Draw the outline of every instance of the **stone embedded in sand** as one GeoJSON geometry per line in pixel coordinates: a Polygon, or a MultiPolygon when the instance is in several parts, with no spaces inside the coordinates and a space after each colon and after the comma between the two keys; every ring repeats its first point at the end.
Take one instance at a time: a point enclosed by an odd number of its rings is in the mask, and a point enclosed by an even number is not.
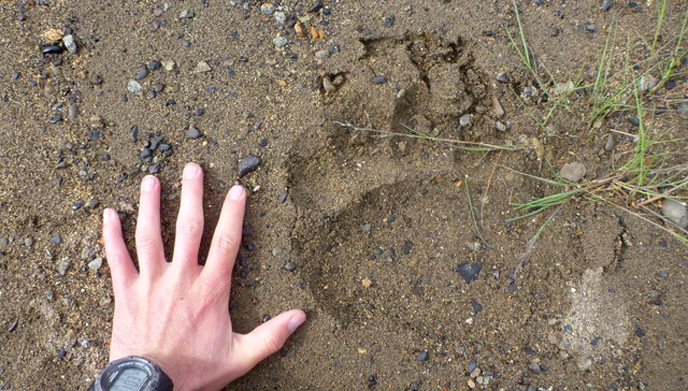
{"type": "Polygon", "coordinates": [[[454,270],[459,273],[466,283],[470,283],[476,280],[482,268],[481,264],[471,262],[467,262],[460,265],[454,270]]]}
{"type": "Polygon", "coordinates": [[[572,182],[577,182],[583,178],[587,172],[586,168],[583,164],[578,162],[572,163],[567,163],[560,169],[559,176],[572,182]]]}
{"type": "Polygon", "coordinates": [[[262,162],[260,158],[253,155],[249,155],[240,160],[238,165],[239,173],[239,177],[242,177],[247,174],[255,170],[262,162]]]}
{"type": "Polygon", "coordinates": [[[688,227],[688,213],[686,209],[686,205],[683,203],[674,199],[665,199],[662,206],[662,214],[667,218],[678,225],[680,227],[684,229],[688,227]]]}
{"type": "Polygon", "coordinates": [[[198,73],[202,73],[209,72],[211,69],[207,62],[203,61],[199,61],[195,68],[190,72],[194,74],[198,73]]]}

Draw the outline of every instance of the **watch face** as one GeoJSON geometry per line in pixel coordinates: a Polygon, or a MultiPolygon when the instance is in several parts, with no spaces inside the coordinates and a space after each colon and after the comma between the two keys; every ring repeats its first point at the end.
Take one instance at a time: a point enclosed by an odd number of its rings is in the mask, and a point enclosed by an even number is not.
{"type": "Polygon", "coordinates": [[[155,379],[159,377],[151,363],[146,360],[136,357],[129,357],[127,358],[118,360],[110,364],[100,376],[100,388],[105,391],[145,391],[151,383],[155,383],[155,379]]]}
{"type": "Polygon", "coordinates": [[[136,367],[130,367],[122,370],[110,385],[109,391],[142,391],[145,384],[148,379],[148,376],[146,372],[136,367]]]}

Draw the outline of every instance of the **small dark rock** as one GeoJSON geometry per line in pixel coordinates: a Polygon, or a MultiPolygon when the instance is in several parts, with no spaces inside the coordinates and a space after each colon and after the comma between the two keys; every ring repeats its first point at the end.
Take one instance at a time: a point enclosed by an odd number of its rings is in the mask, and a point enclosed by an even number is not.
{"type": "Polygon", "coordinates": [[[15,80],[16,80],[21,76],[21,72],[14,72],[12,75],[12,79],[15,80]]]}
{"type": "Polygon", "coordinates": [[[475,299],[471,299],[470,302],[470,304],[474,313],[477,314],[483,310],[483,306],[476,300],[475,299]]]}
{"type": "Polygon", "coordinates": [[[541,373],[542,371],[540,365],[537,363],[531,363],[528,368],[534,373],[541,373]]]}
{"type": "Polygon", "coordinates": [[[612,0],[604,0],[602,3],[601,10],[604,11],[608,11],[612,6],[612,0]]]}
{"type": "Polygon", "coordinates": [[[290,262],[291,263],[288,263],[284,266],[285,270],[292,272],[293,271],[296,269],[296,265],[295,264],[290,262]]]}
{"type": "Polygon", "coordinates": [[[477,367],[477,359],[473,359],[468,363],[467,368],[467,373],[472,373],[477,367]]]}
{"type": "Polygon", "coordinates": [[[7,330],[8,332],[12,332],[17,328],[18,324],[18,319],[15,319],[10,325],[7,330]]]}
{"type": "Polygon", "coordinates": [[[62,121],[63,119],[62,115],[58,113],[59,114],[55,114],[48,122],[51,124],[55,124],[62,121]]]}
{"type": "Polygon", "coordinates": [[[467,262],[458,266],[455,271],[459,273],[466,283],[470,283],[476,280],[482,268],[481,264],[471,262],[467,262]]]}
{"type": "Polygon", "coordinates": [[[288,195],[287,193],[281,193],[279,197],[279,201],[280,203],[284,203],[287,199],[288,195]]]}
{"type": "Polygon", "coordinates": [[[133,142],[139,141],[138,140],[139,129],[138,125],[134,125],[130,128],[129,135],[129,140],[133,142]]]}
{"type": "Polygon", "coordinates": [[[385,27],[389,28],[393,26],[394,25],[395,17],[393,16],[386,16],[382,18],[383,24],[385,27]]]}
{"type": "Polygon", "coordinates": [[[427,361],[429,357],[429,353],[426,351],[420,351],[417,356],[416,359],[418,361],[427,361]]]}
{"type": "Polygon", "coordinates": [[[156,164],[149,166],[148,170],[149,174],[155,174],[159,172],[161,168],[162,167],[160,163],[156,163],[156,164]]]}
{"type": "Polygon", "coordinates": [[[82,207],[83,206],[83,202],[79,202],[81,201],[73,203],[71,209],[74,211],[76,211],[82,207]]]}
{"type": "Polygon", "coordinates": [[[144,148],[140,153],[140,157],[145,159],[152,156],[152,151],[148,148],[144,148]]]}
{"type": "Polygon", "coordinates": [[[322,0],[318,0],[308,11],[310,13],[315,13],[320,11],[324,6],[324,4],[322,0]]]}
{"type": "Polygon", "coordinates": [[[151,60],[148,64],[147,66],[148,70],[153,71],[157,70],[158,69],[162,66],[160,61],[156,60],[151,60]]]}
{"type": "Polygon", "coordinates": [[[372,83],[376,85],[380,85],[386,83],[387,81],[386,77],[384,76],[376,76],[372,78],[372,83]]]}
{"type": "Polygon", "coordinates": [[[635,116],[629,116],[628,118],[629,122],[635,126],[639,126],[640,124],[640,123],[639,119],[635,116]]]}
{"type": "Polygon", "coordinates": [[[644,330],[640,328],[636,328],[636,330],[635,332],[638,337],[641,338],[645,336],[645,334],[644,330]]]}
{"type": "Polygon", "coordinates": [[[59,46],[52,45],[44,48],[43,47],[42,53],[45,54],[54,54],[63,52],[64,48],[63,48],[59,46]]]}
{"type": "Polygon", "coordinates": [[[248,155],[240,160],[238,164],[239,173],[239,177],[242,177],[247,174],[255,170],[262,162],[260,158],[254,155],[248,155]]]}
{"type": "Polygon", "coordinates": [[[148,74],[148,69],[144,66],[143,66],[136,72],[135,77],[136,80],[141,80],[145,78],[148,74]]]}

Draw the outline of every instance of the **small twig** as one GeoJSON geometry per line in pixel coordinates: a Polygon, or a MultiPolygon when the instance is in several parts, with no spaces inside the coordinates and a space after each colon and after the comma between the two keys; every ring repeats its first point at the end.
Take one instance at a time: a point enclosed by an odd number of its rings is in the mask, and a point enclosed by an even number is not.
{"type": "Polygon", "coordinates": [[[465,191],[468,201],[469,206],[474,227],[478,236],[481,240],[483,245],[487,245],[487,244],[483,236],[479,226],[477,220],[473,206],[470,192],[469,183],[469,179],[468,175],[465,175],[465,179],[464,183],[465,187],[465,191]]]}
{"type": "Polygon", "coordinates": [[[664,198],[669,195],[674,191],[678,189],[687,185],[688,185],[688,180],[687,180],[682,183],[657,196],[651,198],[642,202],[637,204],[638,207],[641,207],[658,200],[664,198]]]}
{"type": "Polygon", "coordinates": [[[512,280],[515,280],[523,267],[525,263],[526,258],[532,251],[536,242],[545,228],[568,202],[568,199],[567,199],[557,207],[542,225],[538,229],[535,234],[528,242],[525,252],[520,255],[518,264],[514,270],[511,276],[512,280]]]}

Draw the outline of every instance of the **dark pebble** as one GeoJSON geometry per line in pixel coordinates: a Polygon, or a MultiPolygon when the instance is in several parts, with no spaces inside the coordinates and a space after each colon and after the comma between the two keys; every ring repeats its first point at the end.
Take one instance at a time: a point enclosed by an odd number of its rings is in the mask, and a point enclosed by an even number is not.
{"type": "Polygon", "coordinates": [[[469,374],[473,372],[476,369],[477,365],[477,361],[476,359],[472,359],[468,364],[467,369],[467,373],[469,374]]]}
{"type": "Polygon", "coordinates": [[[147,66],[149,71],[154,71],[160,68],[161,67],[161,63],[159,61],[155,60],[151,60],[148,64],[147,66]]]}
{"type": "Polygon", "coordinates": [[[475,299],[471,299],[470,302],[470,304],[474,313],[477,314],[483,310],[483,306],[476,300],[475,299]]]}
{"type": "Polygon", "coordinates": [[[154,99],[157,95],[155,90],[150,90],[148,93],[149,98],[153,99],[153,97],[154,99]]]}
{"type": "Polygon", "coordinates": [[[409,387],[409,391],[418,391],[420,390],[420,386],[418,382],[412,382],[409,387]]]}
{"type": "Polygon", "coordinates": [[[542,372],[540,365],[537,363],[531,363],[528,368],[529,368],[529,370],[537,374],[542,372]]]}
{"type": "Polygon", "coordinates": [[[470,262],[459,265],[455,270],[455,271],[459,273],[466,283],[470,283],[476,280],[482,268],[481,264],[470,262]]]}
{"type": "Polygon", "coordinates": [[[177,100],[172,99],[168,100],[165,104],[165,106],[169,106],[174,105],[178,102],[175,101],[177,100]]]}
{"type": "Polygon", "coordinates": [[[171,145],[164,143],[159,146],[159,149],[164,152],[169,150],[171,149],[171,145]]]}
{"type": "Polygon", "coordinates": [[[665,88],[668,90],[671,90],[676,87],[677,83],[675,80],[670,80],[665,84],[665,88]]]}
{"type": "Polygon", "coordinates": [[[295,270],[296,269],[296,265],[292,263],[288,263],[284,266],[285,270],[290,271],[290,272],[295,270]]]}
{"type": "Polygon", "coordinates": [[[9,244],[9,240],[6,238],[0,238],[0,244],[5,245],[3,246],[7,246],[9,244]]]}
{"type": "Polygon", "coordinates": [[[538,5],[541,5],[545,3],[545,0],[532,0],[532,2],[538,5]]]}
{"type": "Polygon", "coordinates": [[[21,72],[14,72],[12,75],[12,79],[15,80],[16,80],[21,76],[21,72]]]}
{"type": "Polygon", "coordinates": [[[279,201],[280,203],[284,203],[287,199],[288,195],[287,193],[281,193],[279,197],[279,201]]]}
{"type": "Polygon", "coordinates": [[[601,10],[604,11],[608,11],[612,6],[612,0],[604,0],[602,3],[601,10]]]}
{"type": "Polygon", "coordinates": [[[599,346],[599,344],[602,339],[603,338],[597,337],[593,339],[592,339],[590,343],[591,345],[595,347],[599,346]]]}
{"type": "Polygon", "coordinates": [[[61,236],[58,234],[57,234],[53,236],[49,239],[49,242],[52,244],[60,244],[61,242],[61,236]]]}
{"type": "Polygon", "coordinates": [[[129,140],[133,142],[139,141],[138,140],[139,129],[138,125],[134,125],[130,128],[129,135],[129,140]]]}
{"type": "Polygon", "coordinates": [[[18,319],[15,319],[10,325],[7,330],[8,332],[12,332],[17,328],[18,324],[18,319]]]}
{"type": "Polygon", "coordinates": [[[59,46],[52,45],[44,48],[43,47],[42,53],[45,54],[51,54],[60,53],[64,50],[63,48],[59,46]]]}
{"type": "Polygon", "coordinates": [[[645,336],[645,334],[644,330],[640,328],[636,328],[636,330],[635,332],[638,337],[641,338],[645,336]]]}
{"type": "Polygon", "coordinates": [[[261,164],[261,160],[259,157],[252,155],[248,155],[240,160],[238,164],[239,173],[239,177],[242,177],[247,174],[253,171],[261,164]]]}
{"type": "Polygon", "coordinates": [[[271,318],[268,314],[264,314],[266,315],[263,315],[262,319],[262,323],[265,323],[272,319],[271,318]]]}
{"type": "Polygon", "coordinates": [[[137,80],[141,80],[145,78],[148,74],[148,71],[146,67],[142,67],[136,72],[135,79],[137,80]]]}
{"type": "Polygon", "coordinates": [[[72,205],[71,209],[74,211],[76,211],[82,207],[83,206],[83,202],[77,202],[73,204],[72,205]]]}
{"type": "Polygon", "coordinates": [[[152,156],[152,151],[148,148],[144,148],[140,153],[140,157],[145,159],[152,156]]]}
{"type": "Polygon", "coordinates": [[[149,174],[155,174],[159,172],[161,168],[161,164],[160,163],[156,163],[156,164],[149,166],[148,170],[149,174]]]}
{"type": "Polygon", "coordinates": [[[564,325],[563,330],[568,332],[572,332],[573,331],[573,327],[571,325],[567,324],[568,325],[564,325]]]}
{"type": "Polygon", "coordinates": [[[429,357],[429,355],[427,351],[423,351],[419,352],[416,358],[417,361],[427,361],[429,357]]]}
{"type": "Polygon", "coordinates": [[[384,17],[383,18],[383,25],[388,28],[392,27],[394,24],[395,19],[394,16],[388,16],[384,17]]]}
{"type": "Polygon", "coordinates": [[[372,83],[376,85],[380,85],[386,83],[387,81],[386,77],[384,76],[376,76],[372,78],[372,83]]]}
{"type": "Polygon", "coordinates": [[[629,116],[628,118],[629,122],[635,126],[639,126],[640,124],[640,123],[639,119],[635,116],[629,116]]]}
{"type": "Polygon", "coordinates": [[[320,11],[324,6],[324,4],[322,0],[318,0],[308,11],[310,13],[315,13],[320,11]]]}
{"type": "Polygon", "coordinates": [[[100,204],[100,201],[97,199],[92,199],[86,204],[86,208],[88,209],[92,209],[96,207],[100,204]]]}
{"type": "Polygon", "coordinates": [[[203,116],[205,114],[205,110],[202,108],[200,108],[196,110],[195,113],[196,116],[203,116]]]}
{"type": "Polygon", "coordinates": [[[505,72],[500,72],[495,75],[495,78],[498,82],[503,83],[508,83],[509,81],[509,79],[505,72]]]}
{"type": "Polygon", "coordinates": [[[190,139],[196,139],[200,137],[201,137],[201,133],[197,128],[193,127],[189,127],[187,131],[187,137],[190,139]]]}
{"type": "Polygon", "coordinates": [[[48,122],[51,124],[55,124],[63,120],[63,118],[61,114],[55,114],[48,122]]]}
{"type": "Polygon", "coordinates": [[[587,25],[586,28],[588,31],[592,32],[596,31],[596,26],[594,25],[587,25]]]}
{"type": "Polygon", "coordinates": [[[638,5],[639,4],[635,1],[629,1],[628,5],[631,7],[637,7],[638,5]]]}
{"type": "Polygon", "coordinates": [[[58,359],[61,359],[65,357],[66,356],[66,352],[64,348],[59,348],[57,356],[58,359]]]}
{"type": "Polygon", "coordinates": [[[659,278],[666,278],[668,277],[668,273],[663,271],[664,272],[660,272],[657,274],[659,278]]]}
{"type": "Polygon", "coordinates": [[[268,140],[265,138],[264,138],[260,140],[258,144],[260,147],[264,147],[268,145],[268,140]]]}

